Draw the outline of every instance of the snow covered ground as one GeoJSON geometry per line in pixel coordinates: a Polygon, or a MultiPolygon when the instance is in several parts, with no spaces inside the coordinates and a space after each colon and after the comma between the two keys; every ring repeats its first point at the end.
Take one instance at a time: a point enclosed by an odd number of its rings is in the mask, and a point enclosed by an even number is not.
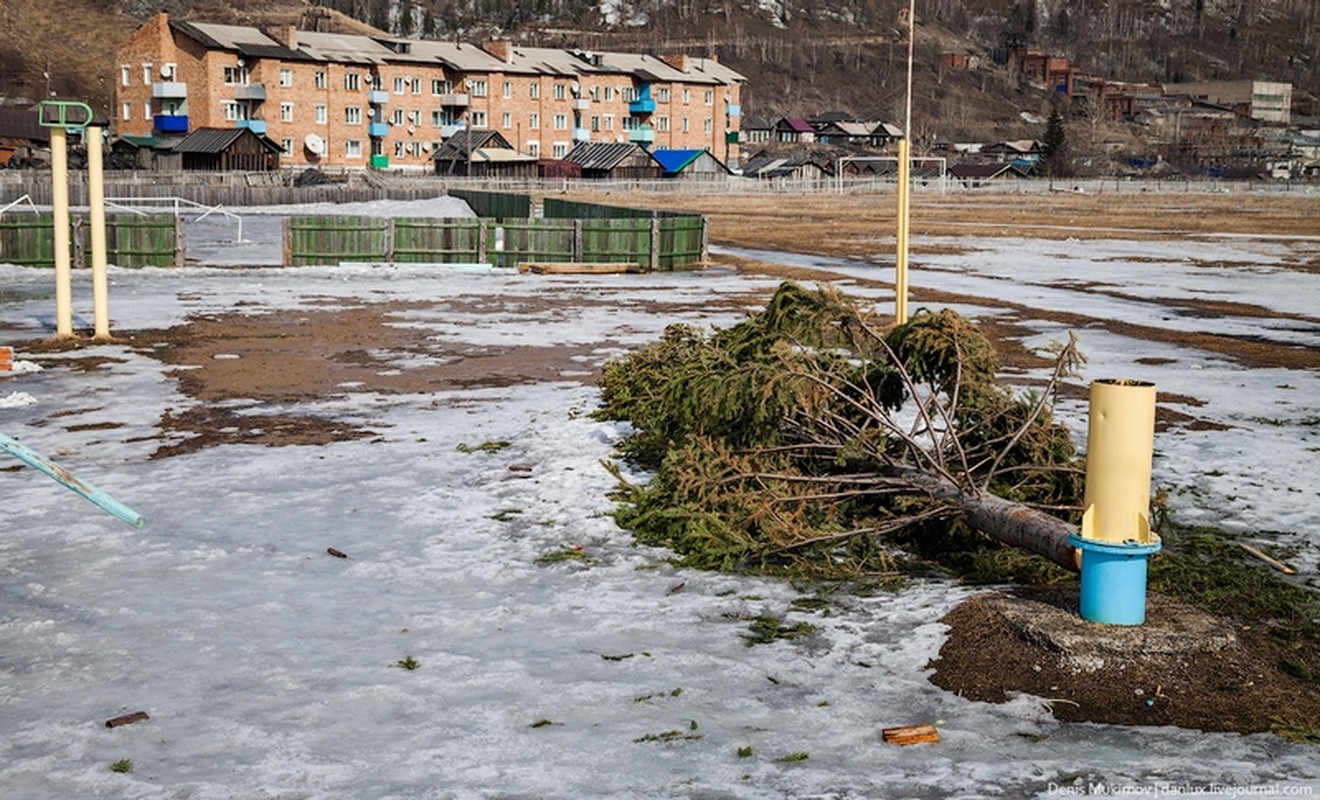
{"type": "MultiPolygon", "coordinates": [[[[1055,723],[1040,698],[1021,696],[1002,706],[969,702],[929,684],[926,666],[944,640],[939,618],[970,591],[936,580],[890,595],[844,599],[826,616],[789,609],[803,591],[777,581],[674,569],[660,550],[637,547],[609,518],[607,459],[622,430],[590,418],[597,390],[572,382],[415,395],[348,394],[306,410],[379,430],[379,437],[316,447],[223,446],[152,461],[161,412],[190,405],[162,364],[121,346],[100,344],[0,378],[0,428],[146,515],[146,527],[130,529],[32,470],[0,472],[5,509],[0,557],[0,790],[12,798],[731,798],[1050,797],[1096,790],[1165,794],[1320,791],[1317,750],[1266,736],[1055,723]],[[809,639],[747,647],[745,617],[769,612],[820,626],[809,639]],[[936,721],[940,744],[899,749],[881,742],[882,727],[936,721]],[[538,558],[579,545],[587,559],[538,564],[538,558]],[[141,709],[151,720],[108,730],[105,720],[141,709]],[[93,372],[60,367],[62,360],[107,356],[93,372]]],[[[478,324],[413,313],[404,322],[431,330],[437,342],[604,342],[594,360],[652,341],[673,320],[726,326],[737,314],[691,300],[773,289],[772,281],[720,271],[636,276],[529,276],[462,273],[425,267],[112,269],[111,304],[115,328],[164,328],[197,314],[326,306],[326,298],[497,297],[505,304],[478,324]],[[582,304],[579,318],[528,328],[520,299],[617,298],[618,305],[582,304]]],[[[1248,532],[1272,530],[1306,547],[1296,564],[1314,574],[1320,515],[1320,374],[1240,367],[1219,356],[1087,329],[1079,332],[1088,378],[1131,377],[1205,401],[1195,415],[1232,425],[1227,431],[1179,431],[1157,438],[1156,482],[1173,487],[1176,514],[1248,532]]],[[[1167,296],[1227,297],[1313,318],[1320,277],[1278,267],[1319,242],[1232,239],[1161,243],[1050,242],[958,239],[978,253],[923,258],[912,283],[1170,327],[1198,325],[1197,318],[1155,310],[1167,296]]],[[[0,345],[54,332],[50,272],[0,266],[0,345]]],[[[1225,318],[1221,329],[1320,347],[1315,323],[1225,318]]],[[[844,282],[877,268],[829,263],[844,282]]],[[[1065,403],[1060,414],[1083,432],[1085,408],[1065,403]]],[[[1037,347],[1067,332],[1040,320],[1037,347]]]]}

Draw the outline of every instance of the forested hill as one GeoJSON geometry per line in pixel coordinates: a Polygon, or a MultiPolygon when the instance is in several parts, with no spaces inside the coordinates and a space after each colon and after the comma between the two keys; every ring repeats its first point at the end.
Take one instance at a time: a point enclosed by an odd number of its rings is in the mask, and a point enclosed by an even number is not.
{"type": "MultiPolygon", "coordinates": [[[[503,36],[530,45],[713,54],[749,77],[745,113],[809,115],[837,108],[860,118],[898,120],[905,90],[906,48],[900,16],[906,0],[239,0],[0,0],[0,27],[11,32],[0,51],[0,97],[38,99],[47,92],[91,100],[98,109],[109,109],[114,48],[143,20],[162,9],[182,19],[257,25],[293,22],[304,27],[380,29],[393,35],[478,40],[503,36]]],[[[995,52],[1011,41],[1027,43],[1070,58],[1088,72],[1114,80],[1158,82],[1249,78],[1292,82],[1296,114],[1320,116],[1320,0],[917,0],[916,132],[938,126],[942,135],[990,137],[1032,133],[1022,129],[1022,111],[1037,116],[1048,112],[1049,95],[1025,91],[1005,71],[993,69],[995,52]],[[984,69],[962,74],[939,69],[939,54],[963,51],[977,56],[984,69]]]]}

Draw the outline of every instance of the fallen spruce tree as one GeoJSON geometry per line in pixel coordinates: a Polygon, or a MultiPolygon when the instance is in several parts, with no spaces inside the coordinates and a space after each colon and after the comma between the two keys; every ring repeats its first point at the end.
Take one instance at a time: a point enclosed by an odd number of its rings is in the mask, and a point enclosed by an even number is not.
{"type": "Polygon", "coordinates": [[[808,290],[792,282],[781,285],[765,309],[733,327],[707,334],[689,325],[670,325],[659,342],[605,367],[600,418],[626,420],[633,430],[620,444],[621,457],[652,474],[644,485],[630,484],[613,464],[620,486],[617,520],[643,542],[673,549],[688,566],[846,577],[892,572],[901,553],[917,552],[942,558],[996,550],[985,537],[1037,554],[1066,569],[1075,569],[1066,516],[1077,513],[1083,472],[1068,429],[1052,420],[1048,397],[1080,358],[1073,341],[1060,346],[1050,383],[1038,392],[1017,395],[997,380],[997,354],[973,323],[950,311],[920,312],[905,324],[884,329],[858,303],[831,289],[808,290]]]}

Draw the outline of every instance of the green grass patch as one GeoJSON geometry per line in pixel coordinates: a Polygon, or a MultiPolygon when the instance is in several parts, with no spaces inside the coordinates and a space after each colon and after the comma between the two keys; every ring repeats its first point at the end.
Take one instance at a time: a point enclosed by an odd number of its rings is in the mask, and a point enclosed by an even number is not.
{"type": "Polygon", "coordinates": [[[542,565],[569,562],[580,562],[590,565],[598,562],[589,557],[581,546],[567,546],[557,550],[546,553],[536,558],[534,563],[542,565]]]}
{"type": "Polygon", "coordinates": [[[798,622],[791,624],[785,624],[782,617],[771,615],[761,615],[753,619],[748,632],[742,636],[749,647],[761,644],[767,644],[782,640],[791,640],[810,635],[817,631],[817,627],[807,622],[798,622]]]}
{"type": "Polygon", "coordinates": [[[501,440],[496,441],[486,441],[474,446],[462,443],[456,446],[456,451],[461,453],[468,454],[477,452],[490,453],[498,452],[510,446],[512,442],[501,440]]]}
{"type": "Polygon", "coordinates": [[[111,771],[118,773],[128,773],[132,771],[134,766],[132,760],[127,758],[123,758],[113,762],[110,766],[111,771]]]}

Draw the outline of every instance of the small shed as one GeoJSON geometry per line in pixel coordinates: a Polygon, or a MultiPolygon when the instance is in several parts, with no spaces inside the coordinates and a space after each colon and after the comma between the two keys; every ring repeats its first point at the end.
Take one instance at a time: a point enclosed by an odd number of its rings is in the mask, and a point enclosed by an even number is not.
{"type": "Polygon", "coordinates": [[[809,143],[815,140],[815,130],[810,123],[804,119],[795,117],[783,117],[774,125],[775,137],[776,141],[787,143],[809,143]]]}
{"type": "Polygon", "coordinates": [[[663,179],[706,179],[724,177],[730,174],[729,169],[706,149],[657,149],[650,152],[651,156],[661,165],[663,179]]]}
{"type": "Polygon", "coordinates": [[[253,133],[250,128],[200,128],[176,142],[168,152],[173,158],[158,156],[157,166],[199,171],[273,171],[278,169],[282,148],[266,136],[253,133]],[[172,160],[177,163],[168,164],[172,160]]]}
{"type": "Polygon", "coordinates": [[[38,151],[48,152],[50,145],[49,129],[41,126],[36,109],[0,109],[0,166],[17,166],[26,165],[36,160],[38,151]]]}
{"type": "Polygon", "coordinates": [[[974,164],[959,164],[949,168],[949,176],[967,188],[976,188],[990,183],[1024,178],[1025,174],[1016,166],[1010,163],[998,163],[992,164],[976,163],[974,164]]]}
{"type": "Polygon", "coordinates": [[[663,168],[648,151],[633,143],[580,142],[564,159],[579,164],[583,179],[652,180],[661,178],[663,168]]]}
{"type": "Polygon", "coordinates": [[[520,153],[497,131],[465,129],[456,132],[445,140],[432,157],[437,175],[460,177],[495,177],[534,178],[538,176],[538,158],[520,153]]]}

